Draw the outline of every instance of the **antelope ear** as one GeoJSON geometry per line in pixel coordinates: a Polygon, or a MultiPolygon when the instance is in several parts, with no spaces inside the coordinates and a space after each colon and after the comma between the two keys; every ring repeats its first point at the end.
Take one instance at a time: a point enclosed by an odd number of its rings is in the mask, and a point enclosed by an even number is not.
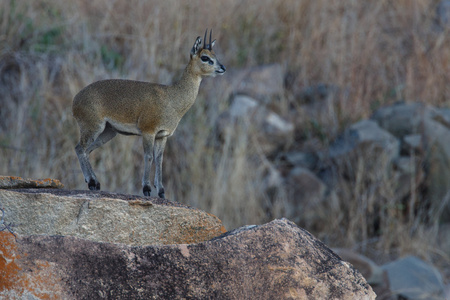
{"type": "Polygon", "coordinates": [[[193,56],[196,55],[198,52],[200,48],[200,45],[202,41],[200,36],[198,36],[192,48],[190,53],[192,57],[193,56]]]}
{"type": "Polygon", "coordinates": [[[213,40],[210,46],[211,50],[212,48],[212,46],[213,48],[216,42],[216,40],[213,40]]]}

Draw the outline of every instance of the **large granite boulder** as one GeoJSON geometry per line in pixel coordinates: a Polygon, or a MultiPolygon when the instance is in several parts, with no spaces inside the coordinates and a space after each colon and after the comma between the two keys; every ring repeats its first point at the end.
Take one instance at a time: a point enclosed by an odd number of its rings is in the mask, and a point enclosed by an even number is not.
{"type": "Polygon", "coordinates": [[[18,235],[16,239],[9,232],[0,232],[0,298],[9,299],[282,299],[375,299],[375,294],[360,273],[349,264],[343,261],[321,242],[292,222],[282,219],[264,225],[244,227],[206,242],[190,244],[138,246],[97,242],[71,236],[18,235]]]}

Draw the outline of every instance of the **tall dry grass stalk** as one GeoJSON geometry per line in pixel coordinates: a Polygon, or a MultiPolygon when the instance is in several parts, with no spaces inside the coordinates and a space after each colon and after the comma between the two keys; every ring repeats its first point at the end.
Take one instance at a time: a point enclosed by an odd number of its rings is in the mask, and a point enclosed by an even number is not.
{"type": "MultiPolygon", "coordinates": [[[[332,84],[349,92],[327,108],[329,122],[314,123],[304,114],[302,139],[297,147],[319,148],[325,145],[315,141],[330,141],[348,123],[370,115],[375,108],[398,100],[421,101],[434,105],[449,106],[450,46],[449,31],[436,29],[435,18],[436,1],[414,0],[390,1],[267,0],[249,1],[211,1],[143,0],[121,1],[97,0],[58,1],[50,0],[5,0],[0,2],[0,174],[58,178],[70,189],[86,189],[74,150],[78,137],[78,129],[71,112],[72,97],[84,86],[96,80],[108,78],[124,78],[169,83],[177,79],[188,60],[193,41],[208,28],[213,28],[220,60],[230,69],[269,63],[280,63],[286,67],[290,83],[280,106],[286,108],[296,101],[294,89],[318,83],[332,84]]],[[[253,142],[250,127],[241,125],[220,140],[216,134],[215,127],[219,116],[227,107],[231,90],[218,90],[217,80],[206,79],[200,90],[198,101],[182,121],[174,136],[169,140],[165,156],[164,177],[167,197],[199,207],[218,215],[229,229],[245,224],[261,223],[283,215],[286,194],[281,190],[269,197],[266,192],[264,179],[270,167],[253,142]]],[[[389,180],[361,160],[354,171],[353,186],[343,183],[331,202],[320,208],[321,226],[310,224],[315,234],[333,245],[356,246],[369,243],[375,235],[378,249],[410,250],[425,236],[430,239],[420,245],[436,245],[434,229],[399,216],[394,203],[389,203],[392,192],[389,180]],[[373,223],[378,223],[378,231],[373,231],[373,223]],[[415,230],[408,235],[403,230],[415,230]]],[[[143,153],[140,139],[121,136],[91,154],[91,160],[104,189],[124,193],[140,193],[143,153]]]]}

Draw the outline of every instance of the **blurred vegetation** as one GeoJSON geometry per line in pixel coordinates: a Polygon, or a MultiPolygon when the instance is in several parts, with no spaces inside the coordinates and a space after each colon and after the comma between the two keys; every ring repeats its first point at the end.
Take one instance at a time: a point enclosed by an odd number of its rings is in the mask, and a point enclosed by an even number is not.
{"type": "MultiPolygon", "coordinates": [[[[92,0],[61,1],[51,0],[5,0],[0,2],[0,174],[34,178],[49,177],[60,179],[68,189],[87,189],[74,150],[78,137],[78,129],[71,112],[72,99],[81,88],[94,81],[109,78],[124,78],[163,83],[170,83],[178,78],[187,62],[193,42],[207,28],[213,28],[213,34],[217,41],[216,51],[221,62],[230,70],[271,63],[280,63],[286,70],[285,98],[279,100],[280,111],[287,107],[298,111],[302,130],[290,144],[297,149],[324,149],[348,124],[371,115],[376,108],[401,100],[419,101],[438,106],[449,106],[450,92],[450,30],[437,27],[435,10],[438,1],[418,0],[384,1],[273,0],[221,1],[136,0],[126,1],[92,0]],[[300,113],[296,90],[322,83],[344,88],[348,93],[333,104],[332,115],[329,119],[317,120],[300,113]]],[[[232,90],[219,90],[221,78],[205,79],[196,103],[181,122],[174,136],[169,140],[165,155],[164,180],[168,198],[198,207],[217,215],[229,229],[246,224],[258,224],[283,216],[287,195],[281,192],[272,197],[267,196],[264,179],[272,164],[252,143],[251,132],[244,126],[233,135],[217,138],[215,129],[220,113],[226,110],[232,90]]],[[[377,186],[376,193],[353,186],[344,186],[335,201],[321,211],[322,220],[306,228],[333,246],[359,247],[375,241],[376,249],[401,253],[411,251],[426,256],[437,249],[437,234],[423,226],[407,237],[402,232],[409,224],[398,225],[398,206],[386,207],[382,220],[394,230],[374,233],[363,232],[362,201],[376,201],[381,192],[379,185],[384,179],[369,181],[377,186]],[[356,222],[347,221],[346,216],[355,216],[356,222]]],[[[140,138],[121,136],[91,154],[91,160],[104,190],[140,194],[143,152],[140,138]]]]}

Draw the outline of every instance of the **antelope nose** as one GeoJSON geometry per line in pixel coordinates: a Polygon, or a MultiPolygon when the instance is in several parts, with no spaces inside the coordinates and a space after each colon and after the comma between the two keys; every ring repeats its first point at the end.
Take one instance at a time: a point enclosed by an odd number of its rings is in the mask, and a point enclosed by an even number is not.
{"type": "Polygon", "coordinates": [[[221,64],[222,65],[220,65],[222,70],[223,70],[224,73],[226,70],[225,66],[221,64]]]}

